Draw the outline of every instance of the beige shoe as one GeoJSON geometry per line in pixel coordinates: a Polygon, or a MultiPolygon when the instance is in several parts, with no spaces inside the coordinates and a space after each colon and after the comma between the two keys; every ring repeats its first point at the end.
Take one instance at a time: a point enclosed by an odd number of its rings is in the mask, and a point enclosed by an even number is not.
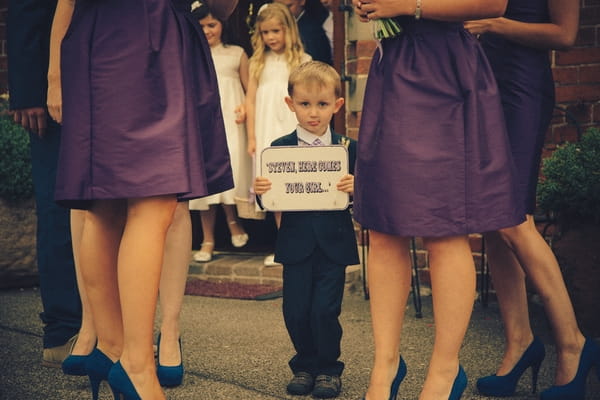
{"type": "Polygon", "coordinates": [[[246,245],[249,239],[249,237],[247,233],[243,233],[245,234],[233,235],[231,237],[231,241],[233,246],[237,248],[238,248],[242,247],[246,245]]]}
{"type": "MultiPolygon", "coordinates": [[[[231,237],[231,242],[234,247],[238,248],[242,247],[246,245],[249,239],[249,238],[248,234],[244,232],[245,233],[237,234],[232,234],[231,237]]],[[[228,224],[232,226],[234,225],[237,226],[237,221],[233,220],[235,221],[229,221],[228,224]]]]}
{"type": "Polygon", "coordinates": [[[281,264],[275,261],[275,255],[273,254],[269,254],[271,255],[266,256],[263,263],[265,267],[277,266],[281,265],[281,264]]]}
{"type": "Polygon", "coordinates": [[[210,242],[205,242],[203,243],[202,243],[200,251],[194,253],[193,258],[195,261],[200,262],[207,262],[212,260],[212,252],[214,248],[214,243],[210,242]],[[205,249],[209,248],[210,250],[208,251],[205,249]]]}
{"type": "Polygon", "coordinates": [[[61,368],[61,365],[65,358],[70,355],[75,344],[77,340],[78,334],[77,334],[72,337],[63,345],[50,348],[43,349],[42,366],[53,368],[61,368]]]}

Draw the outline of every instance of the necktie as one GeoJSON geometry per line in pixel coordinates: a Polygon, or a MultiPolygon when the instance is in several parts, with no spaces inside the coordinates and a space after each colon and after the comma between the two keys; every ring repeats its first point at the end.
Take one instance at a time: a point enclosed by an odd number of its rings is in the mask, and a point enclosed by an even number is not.
{"type": "Polygon", "coordinates": [[[312,143],[311,145],[314,146],[319,146],[323,145],[323,142],[318,138],[316,138],[312,143]]]}

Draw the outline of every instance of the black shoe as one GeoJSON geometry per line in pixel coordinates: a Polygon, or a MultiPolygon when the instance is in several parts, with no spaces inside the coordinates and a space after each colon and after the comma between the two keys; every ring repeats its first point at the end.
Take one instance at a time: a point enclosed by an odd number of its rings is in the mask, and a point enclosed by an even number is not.
{"type": "Polygon", "coordinates": [[[313,396],[319,398],[330,398],[337,397],[340,393],[342,384],[339,376],[335,375],[332,376],[328,375],[318,375],[315,380],[315,384],[312,393],[313,396]]]}
{"type": "Polygon", "coordinates": [[[308,394],[312,391],[314,384],[314,380],[311,374],[301,371],[294,374],[294,376],[288,384],[287,387],[287,392],[293,395],[304,395],[308,394]]]}

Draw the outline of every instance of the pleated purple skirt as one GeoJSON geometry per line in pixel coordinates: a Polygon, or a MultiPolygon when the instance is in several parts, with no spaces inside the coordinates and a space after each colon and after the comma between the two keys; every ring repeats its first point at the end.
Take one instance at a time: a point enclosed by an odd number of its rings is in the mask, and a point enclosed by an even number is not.
{"type": "Polygon", "coordinates": [[[169,0],[84,0],[77,1],[72,21],[62,45],[63,129],[55,198],[61,204],[75,208],[88,208],[91,200],[145,197],[175,193],[180,200],[202,197],[232,188],[233,184],[216,79],[209,48],[197,22],[183,12],[178,11],[169,0]]]}
{"type": "Polygon", "coordinates": [[[524,220],[524,211],[516,196],[516,178],[497,87],[486,57],[476,39],[458,24],[405,18],[401,37],[382,41],[373,59],[368,79],[359,134],[354,203],[354,216],[363,227],[390,234],[405,236],[439,237],[491,231],[515,225],[524,220]]]}

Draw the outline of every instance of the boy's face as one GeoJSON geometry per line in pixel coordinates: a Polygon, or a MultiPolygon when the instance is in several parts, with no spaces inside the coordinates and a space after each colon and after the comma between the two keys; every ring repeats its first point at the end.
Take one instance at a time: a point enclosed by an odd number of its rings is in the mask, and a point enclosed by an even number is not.
{"type": "Polygon", "coordinates": [[[334,88],[330,86],[325,86],[321,87],[315,84],[311,85],[298,84],[294,86],[292,97],[288,96],[285,100],[291,111],[295,113],[300,126],[315,135],[321,136],[327,131],[332,117],[341,107],[344,103],[344,98],[336,98],[334,88]]]}

